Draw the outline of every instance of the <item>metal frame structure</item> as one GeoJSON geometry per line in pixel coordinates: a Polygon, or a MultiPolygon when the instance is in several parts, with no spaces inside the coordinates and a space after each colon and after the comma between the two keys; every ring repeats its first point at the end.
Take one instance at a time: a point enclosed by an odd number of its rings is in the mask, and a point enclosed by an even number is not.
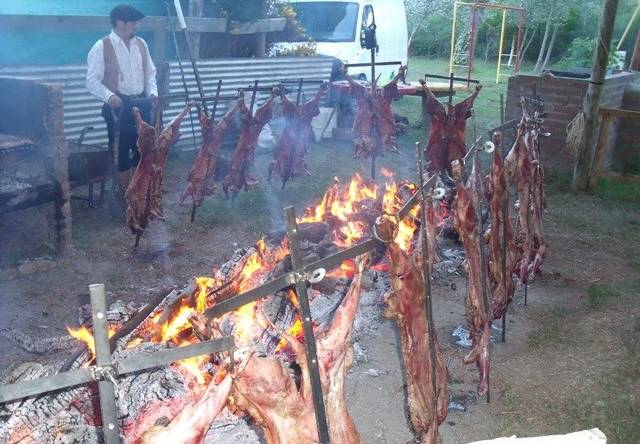
{"type": "MultiPolygon", "coordinates": [[[[96,352],[96,364],[87,368],[76,369],[32,380],[0,386],[0,404],[92,382],[98,381],[104,440],[105,444],[115,444],[121,442],[117,416],[115,388],[119,376],[170,364],[175,361],[205,354],[224,351],[234,351],[234,341],[232,337],[211,340],[187,346],[146,353],[119,361],[112,361],[106,316],[106,301],[104,284],[90,285],[90,290],[96,352]]],[[[307,361],[311,379],[313,401],[320,443],[329,444],[329,432],[319,370],[315,339],[312,327],[313,322],[309,304],[307,288],[310,283],[319,282],[328,270],[340,267],[343,261],[371,252],[379,246],[381,242],[374,237],[347,249],[308,264],[304,264],[294,206],[284,209],[293,270],[264,284],[221,302],[205,311],[205,317],[211,319],[284,289],[295,287],[299,301],[306,346],[307,361]]],[[[422,188],[408,199],[397,214],[399,220],[408,216],[412,208],[418,203],[423,192],[429,193],[436,183],[437,174],[422,181],[422,188]]],[[[480,137],[465,155],[464,162],[468,162],[480,146],[480,137]]]]}
{"type": "Polygon", "coordinates": [[[473,71],[474,57],[476,47],[477,33],[478,10],[483,9],[490,9],[502,11],[502,18],[498,57],[496,72],[496,83],[499,83],[505,30],[506,24],[506,12],[518,12],[520,17],[518,27],[516,47],[516,59],[513,72],[516,73],[519,71],[521,59],[522,33],[524,26],[525,16],[525,12],[524,8],[512,6],[500,5],[488,3],[472,3],[455,1],[453,9],[451,39],[449,66],[449,72],[453,73],[454,66],[456,35],[456,29],[458,6],[462,7],[467,6],[472,8],[470,38],[468,51],[467,72],[467,78],[471,80],[471,75],[473,71]]]}

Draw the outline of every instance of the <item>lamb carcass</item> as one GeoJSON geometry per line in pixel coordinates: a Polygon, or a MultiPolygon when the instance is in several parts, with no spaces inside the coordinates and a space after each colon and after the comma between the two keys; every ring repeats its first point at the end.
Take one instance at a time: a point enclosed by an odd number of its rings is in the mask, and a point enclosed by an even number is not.
{"type": "Polygon", "coordinates": [[[161,189],[162,177],[168,151],[178,139],[180,135],[180,126],[183,120],[188,113],[192,105],[190,103],[163,129],[152,126],[144,122],[137,107],[133,109],[139,134],[137,144],[140,155],[140,162],[136,168],[126,192],[126,198],[128,205],[125,215],[125,223],[130,228],[131,232],[139,237],[147,226],[150,219],[163,218],[161,189]]]}
{"type": "Polygon", "coordinates": [[[314,98],[301,105],[291,102],[282,91],[281,96],[283,107],[283,113],[286,120],[286,125],[282,135],[274,151],[274,157],[269,166],[269,180],[274,172],[282,178],[283,188],[287,181],[299,177],[310,175],[306,164],[305,157],[311,131],[311,120],[320,113],[320,101],[327,88],[327,84],[323,83],[314,98]]]}
{"type": "Polygon", "coordinates": [[[232,386],[232,377],[228,375],[218,384],[211,381],[199,399],[187,405],[165,426],[156,425],[150,429],[142,436],[141,444],[202,444],[210,426],[225,405],[232,386]]]}
{"type": "Polygon", "coordinates": [[[403,77],[407,67],[402,65],[394,79],[382,88],[378,88],[375,79],[369,88],[356,81],[345,72],[345,76],[349,84],[352,97],[357,101],[357,111],[353,127],[354,140],[353,138],[354,158],[364,158],[381,155],[385,149],[392,152],[398,152],[397,139],[397,127],[393,116],[392,101],[399,96],[397,84],[399,79],[403,77]]]}
{"type": "MultiPolygon", "coordinates": [[[[310,444],[319,442],[314,410],[311,385],[304,346],[295,338],[281,331],[281,336],[289,343],[295,357],[295,363],[300,372],[300,388],[296,386],[292,372],[280,358],[252,355],[235,379],[232,396],[237,407],[251,415],[263,431],[268,444],[310,444]]],[[[347,408],[344,392],[344,378],[352,363],[352,347],[350,341],[351,333],[361,292],[361,284],[364,265],[360,260],[357,265],[357,272],[348,291],[327,330],[316,334],[317,353],[331,444],[357,444],[362,442],[347,408]]]]}
{"type": "Polygon", "coordinates": [[[263,128],[272,119],[272,107],[274,98],[279,95],[279,88],[274,88],[268,100],[256,110],[255,114],[248,108],[243,100],[240,101],[239,109],[240,117],[240,137],[231,159],[229,171],[223,181],[223,189],[226,194],[236,195],[243,188],[247,191],[259,182],[249,174],[249,169],[253,162],[255,155],[255,151],[259,136],[263,128]]]}
{"type": "Polygon", "coordinates": [[[466,316],[472,342],[472,349],[464,359],[465,365],[474,362],[479,366],[480,377],[477,390],[479,395],[485,395],[489,388],[490,354],[491,323],[492,319],[491,309],[485,303],[483,295],[482,280],[488,277],[482,275],[482,269],[480,256],[481,240],[479,224],[473,197],[474,190],[459,183],[457,189],[456,197],[454,201],[454,225],[463,244],[466,256],[466,264],[468,279],[468,294],[466,302],[466,316]]]}
{"type": "Polygon", "coordinates": [[[452,162],[463,158],[466,153],[466,120],[470,117],[473,104],[482,86],[477,84],[474,93],[461,102],[453,105],[447,103],[447,108],[440,102],[429,88],[424,80],[419,79],[426,97],[427,111],[431,117],[431,124],[427,144],[425,148],[425,157],[429,163],[429,172],[450,171],[452,162]]]}
{"type": "Polygon", "coordinates": [[[188,179],[188,184],[180,199],[182,204],[189,195],[192,199],[193,205],[197,207],[201,206],[205,197],[213,194],[215,187],[213,183],[216,165],[219,158],[219,152],[226,132],[232,123],[238,110],[240,103],[244,101],[244,96],[241,92],[239,102],[232,106],[220,120],[214,121],[215,116],[208,117],[202,110],[200,113],[200,121],[203,137],[202,145],[192,166],[188,179]]]}
{"type": "MultiPolygon", "coordinates": [[[[418,436],[421,443],[434,444],[438,442],[438,427],[447,416],[448,399],[447,390],[447,371],[434,327],[429,328],[425,299],[425,283],[422,270],[422,255],[411,257],[402,250],[396,242],[389,242],[389,248],[391,269],[392,290],[385,298],[386,305],[385,316],[395,320],[400,332],[409,416],[414,431],[418,436]],[[432,371],[435,371],[435,383],[432,377],[432,371]],[[430,342],[433,342],[434,350],[431,349],[430,342]],[[433,338],[430,338],[430,331],[433,331],[433,338]]],[[[394,227],[392,222],[383,217],[377,220],[376,231],[385,239],[392,239],[394,227]]]]}
{"type": "Polygon", "coordinates": [[[509,202],[508,183],[504,165],[499,151],[495,149],[493,162],[488,182],[488,196],[491,219],[491,225],[488,231],[489,241],[489,276],[491,283],[491,302],[493,313],[493,319],[498,319],[502,317],[512,299],[515,292],[515,283],[512,277],[517,268],[518,260],[518,252],[513,239],[513,231],[509,214],[509,202]]]}

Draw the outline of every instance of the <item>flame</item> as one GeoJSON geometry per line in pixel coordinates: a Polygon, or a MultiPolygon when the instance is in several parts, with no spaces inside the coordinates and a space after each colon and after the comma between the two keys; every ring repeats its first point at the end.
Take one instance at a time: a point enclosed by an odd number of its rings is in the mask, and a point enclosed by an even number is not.
{"type": "Polygon", "coordinates": [[[355,262],[351,259],[347,259],[341,263],[340,268],[333,270],[326,275],[337,278],[345,278],[350,279],[354,277],[356,269],[355,262]]]}
{"type": "Polygon", "coordinates": [[[360,221],[348,221],[345,225],[334,231],[334,242],[337,246],[344,247],[349,247],[356,243],[359,240],[363,238],[366,232],[366,227],[364,223],[360,221]]]}
{"type": "MultiPolygon", "coordinates": [[[[292,326],[287,330],[287,334],[297,339],[303,339],[304,335],[303,325],[301,319],[298,317],[292,326]]],[[[278,352],[282,350],[288,343],[287,339],[282,338],[277,346],[275,351],[278,352]]]]}
{"type": "Polygon", "coordinates": [[[294,307],[299,308],[300,306],[298,298],[296,293],[295,290],[291,289],[289,289],[287,293],[288,298],[294,307]]]}
{"type": "Polygon", "coordinates": [[[377,184],[366,182],[360,175],[356,173],[347,186],[341,186],[340,181],[334,177],[334,184],[326,191],[320,204],[312,208],[307,209],[303,218],[298,219],[298,223],[304,223],[323,222],[332,219],[336,219],[344,222],[348,222],[352,216],[358,213],[363,202],[369,200],[377,200],[378,188],[377,184]]]}
{"type": "MultiPolygon", "coordinates": [[[[92,361],[95,355],[95,342],[93,334],[90,330],[83,326],[76,329],[68,326],[66,328],[70,335],[76,339],[82,342],[86,345],[90,352],[90,358],[88,362],[92,361]]],[[[116,331],[114,327],[110,326],[108,328],[108,338],[112,337],[116,331]]]]}
{"type": "MultiPolygon", "coordinates": [[[[210,355],[201,355],[185,359],[175,362],[176,366],[183,369],[195,378],[198,385],[205,385],[211,377],[206,372],[202,370],[202,366],[208,361],[210,355]]],[[[178,346],[185,346],[194,343],[195,341],[184,340],[178,346]]]]}
{"type": "Polygon", "coordinates": [[[207,295],[209,290],[213,288],[215,284],[215,280],[213,278],[205,277],[196,278],[197,291],[195,299],[196,303],[196,311],[199,313],[203,313],[207,308],[207,295]]]}

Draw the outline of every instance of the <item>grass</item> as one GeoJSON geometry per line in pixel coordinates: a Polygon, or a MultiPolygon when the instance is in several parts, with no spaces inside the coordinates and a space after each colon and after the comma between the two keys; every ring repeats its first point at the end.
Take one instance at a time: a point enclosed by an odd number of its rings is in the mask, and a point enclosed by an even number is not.
{"type": "Polygon", "coordinates": [[[620,294],[612,285],[595,283],[589,287],[588,291],[587,308],[594,310],[599,309],[611,302],[613,302],[620,297],[620,294]]]}
{"type": "Polygon", "coordinates": [[[553,307],[553,308],[546,310],[542,313],[540,324],[528,335],[528,344],[530,348],[536,348],[544,346],[550,343],[558,343],[562,338],[563,330],[566,328],[567,322],[571,312],[567,308],[561,307],[553,307]]]}

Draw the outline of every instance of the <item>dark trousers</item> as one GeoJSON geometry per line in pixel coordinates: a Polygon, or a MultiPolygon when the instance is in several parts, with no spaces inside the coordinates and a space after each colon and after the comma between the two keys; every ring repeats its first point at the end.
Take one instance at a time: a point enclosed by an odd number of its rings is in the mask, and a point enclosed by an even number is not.
{"type": "MultiPolygon", "coordinates": [[[[127,96],[118,94],[122,101],[122,111],[120,115],[119,130],[118,163],[117,167],[119,172],[125,172],[136,166],[140,160],[140,156],[136,144],[138,136],[137,128],[134,116],[132,110],[133,106],[133,100],[141,98],[144,96],[127,96]]],[[[102,111],[102,116],[105,120],[107,126],[109,146],[113,146],[116,128],[113,113],[117,116],[120,112],[120,109],[112,109],[108,104],[104,104],[102,111]]],[[[151,122],[151,103],[147,101],[142,102],[136,102],[135,105],[140,111],[142,117],[145,122],[151,122]]]]}

